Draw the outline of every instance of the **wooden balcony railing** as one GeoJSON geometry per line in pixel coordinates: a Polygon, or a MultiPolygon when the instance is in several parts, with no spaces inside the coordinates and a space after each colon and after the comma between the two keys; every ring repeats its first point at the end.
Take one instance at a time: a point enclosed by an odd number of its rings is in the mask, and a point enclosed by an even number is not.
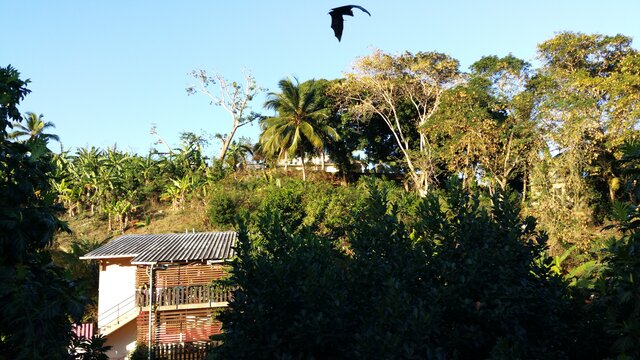
{"type": "MultiPolygon", "coordinates": [[[[227,302],[231,300],[232,296],[232,289],[228,287],[223,287],[207,285],[193,285],[189,286],[179,286],[163,288],[156,288],[154,291],[154,297],[153,306],[180,305],[191,304],[214,303],[227,302]]],[[[149,306],[149,289],[136,290],[136,304],[141,307],[149,306]]]]}

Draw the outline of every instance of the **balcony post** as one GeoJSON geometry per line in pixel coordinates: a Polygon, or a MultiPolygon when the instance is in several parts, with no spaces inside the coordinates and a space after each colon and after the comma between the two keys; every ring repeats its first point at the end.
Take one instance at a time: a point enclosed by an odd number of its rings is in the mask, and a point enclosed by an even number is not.
{"type": "Polygon", "coordinates": [[[149,276],[150,280],[149,293],[149,298],[148,319],[148,360],[151,360],[152,348],[152,314],[153,292],[153,263],[149,267],[149,276]]]}

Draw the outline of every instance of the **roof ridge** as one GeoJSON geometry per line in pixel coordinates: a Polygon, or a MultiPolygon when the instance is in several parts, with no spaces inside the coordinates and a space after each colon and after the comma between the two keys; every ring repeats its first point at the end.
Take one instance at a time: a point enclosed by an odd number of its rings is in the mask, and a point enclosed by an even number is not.
{"type": "Polygon", "coordinates": [[[217,232],[141,234],[126,234],[114,239],[108,243],[84,255],[81,259],[99,259],[132,257],[132,264],[141,263],[147,264],[163,261],[220,260],[228,259],[234,256],[233,246],[237,236],[237,231],[219,231],[217,232]]]}

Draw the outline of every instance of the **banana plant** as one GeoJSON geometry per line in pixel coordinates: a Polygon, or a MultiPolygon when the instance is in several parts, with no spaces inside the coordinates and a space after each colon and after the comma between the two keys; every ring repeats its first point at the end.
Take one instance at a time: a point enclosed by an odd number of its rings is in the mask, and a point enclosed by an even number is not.
{"type": "Polygon", "coordinates": [[[593,275],[598,271],[601,266],[600,262],[597,260],[591,260],[583,262],[578,267],[569,268],[566,263],[567,258],[577,249],[575,245],[564,251],[561,255],[553,257],[549,269],[552,273],[560,276],[572,286],[582,285],[592,289],[594,280],[592,275],[593,275]]]}
{"type": "Polygon", "coordinates": [[[122,234],[126,230],[131,216],[139,206],[135,206],[127,199],[120,199],[110,203],[105,206],[105,211],[108,215],[108,227],[110,231],[113,231],[113,221],[117,222],[119,230],[122,234]]]}
{"type": "Polygon", "coordinates": [[[170,182],[165,189],[165,192],[161,196],[161,200],[171,200],[173,210],[178,209],[176,208],[184,209],[188,192],[192,189],[193,185],[193,179],[191,175],[187,175],[179,179],[170,179],[170,182]]]}

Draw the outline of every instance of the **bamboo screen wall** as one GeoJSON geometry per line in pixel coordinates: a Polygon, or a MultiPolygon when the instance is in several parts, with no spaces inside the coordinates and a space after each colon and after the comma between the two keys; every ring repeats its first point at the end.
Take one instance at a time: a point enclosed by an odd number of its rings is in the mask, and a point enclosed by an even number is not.
{"type": "MultiPolygon", "coordinates": [[[[198,309],[167,311],[158,312],[154,316],[153,332],[152,337],[155,343],[166,343],[189,342],[207,341],[211,335],[219,334],[221,330],[221,323],[214,319],[215,310],[208,308],[198,309]]],[[[148,311],[142,311],[137,318],[137,341],[146,343],[148,338],[148,311]]]]}
{"type": "MultiPolygon", "coordinates": [[[[219,279],[227,275],[223,265],[219,264],[209,265],[198,263],[182,264],[176,266],[170,265],[167,269],[161,270],[154,270],[154,288],[163,288],[175,286],[202,285],[210,284],[212,280],[219,279]]],[[[138,266],[136,270],[136,289],[144,285],[149,283],[149,278],[146,272],[147,266],[138,266]]]]}
{"type": "MultiPolygon", "coordinates": [[[[214,319],[214,314],[221,309],[203,308],[191,309],[156,311],[153,316],[152,337],[155,343],[197,342],[209,340],[209,336],[220,333],[221,323],[214,319]]],[[[171,263],[167,269],[154,270],[154,279],[153,283],[155,289],[187,286],[194,285],[209,285],[214,279],[219,279],[227,275],[225,268],[222,264],[207,265],[199,263],[172,265],[171,263]]],[[[148,308],[143,308],[137,319],[137,340],[147,343],[148,335],[148,308]]],[[[149,278],[147,272],[148,266],[138,266],[136,270],[136,285],[138,289],[146,287],[149,283],[149,278]]]]}

